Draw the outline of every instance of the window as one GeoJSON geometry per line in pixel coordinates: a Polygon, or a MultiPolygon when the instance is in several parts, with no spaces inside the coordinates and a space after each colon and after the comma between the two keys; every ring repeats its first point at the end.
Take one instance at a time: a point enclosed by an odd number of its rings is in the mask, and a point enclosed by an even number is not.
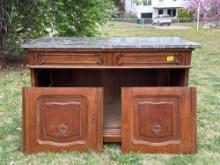
{"type": "Polygon", "coordinates": [[[152,13],[141,13],[141,18],[149,19],[150,18],[151,20],[152,16],[152,13]]]}
{"type": "Polygon", "coordinates": [[[172,16],[172,9],[168,9],[167,13],[171,18],[172,16]]]}
{"type": "Polygon", "coordinates": [[[146,6],[151,6],[152,3],[151,0],[143,0],[143,5],[146,6]]]}
{"type": "Polygon", "coordinates": [[[163,10],[158,10],[158,14],[161,15],[163,14],[163,10]]]}
{"type": "Polygon", "coordinates": [[[173,9],[172,13],[172,17],[176,17],[176,9],[173,9]]]}
{"type": "Polygon", "coordinates": [[[167,14],[171,17],[176,17],[176,9],[168,9],[168,10],[167,14]]]}

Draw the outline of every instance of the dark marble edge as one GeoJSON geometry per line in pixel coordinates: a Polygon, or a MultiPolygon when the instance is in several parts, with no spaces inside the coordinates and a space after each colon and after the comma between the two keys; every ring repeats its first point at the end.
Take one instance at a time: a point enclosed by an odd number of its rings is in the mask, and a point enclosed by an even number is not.
{"type": "Polygon", "coordinates": [[[43,37],[38,39],[32,40],[28,42],[21,45],[22,48],[27,49],[47,49],[52,48],[56,49],[63,48],[75,48],[77,49],[82,48],[95,49],[99,48],[99,49],[130,48],[155,48],[159,49],[168,48],[183,48],[188,49],[186,48],[192,49],[202,47],[199,44],[176,37],[104,37],[106,38],[101,37],[97,38],[93,37],[94,38],[88,37],[79,38],[77,37],[43,37]]]}

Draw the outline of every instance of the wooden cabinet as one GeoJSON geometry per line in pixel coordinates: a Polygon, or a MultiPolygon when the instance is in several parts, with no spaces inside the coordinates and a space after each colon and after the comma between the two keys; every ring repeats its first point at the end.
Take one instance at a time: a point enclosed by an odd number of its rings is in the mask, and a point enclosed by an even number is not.
{"type": "Polygon", "coordinates": [[[117,142],[121,143],[123,153],[132,151],[150,153],[192,153],[196,152],[196,87],[188,87],[188,82],[189,70],[191,66],[191,53],[193,49],[199,47],[199,45],[176,38],[111,38],[107,39],[99,38],[58,38],[54,39],[48,38],[29,42],[23,46],[27,50],[28,60],[28,67],[30,68],[32,87],[27,88],[23,88],[23,151],[28,153],[37,152],[53,151],[57,152],[62,151],[79,151],[81,152],[90,150],[101,151],[103,142],[117,142]]]}
{"type": "Polygon", "coordinates": [[[101,88],[23,88],[23,103],[24,139],[23,150],[26,152],[49,151],[62,151],[73,150],[86,151],[90,149],[98,151],[102,149],[103,138],[102,131],[102,123],[103,109],[102,105],[103,99],[102,94],[103,92],[101,88]]]}

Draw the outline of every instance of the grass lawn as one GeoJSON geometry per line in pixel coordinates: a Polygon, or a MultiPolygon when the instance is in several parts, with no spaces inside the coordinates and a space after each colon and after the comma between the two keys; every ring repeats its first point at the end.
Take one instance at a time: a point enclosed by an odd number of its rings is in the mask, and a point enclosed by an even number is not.
{"type": "Polygon", "coordinates": [[[8,164],[12,165],[23,164],[29,164],[33,165],[46,164],[56,165],[65,164],[86,164],[93,165],[110,164],[115,165],[120,164],[129,165],[127,164],[137,165],[135,164],[158,165],[163,164],[171,165],[198,164],[196,165],[220,164],[220,30],[215,29],[195,31],[195,29],[187,30],[160,30],[145,26],[138,26],[126,23],[109,22],[109,29],[102,30],[102,35],[109,36],[177,36],[200,43],[203,48],[193,51],[192,67],[190,74],[190,85],[198,87],[197,125],[198,141],[198,153],[191,155],[152,154],[142,154],[136,153],[122,154],[120,150],[120,145],[116,144],[106,144],[102,153],[91,152],[82,154],[73,152],[69,153],[42,153],[25,155],[20,150],[22,133],[21,96],[21,88],[24,86],[30,86],[30,76],[28,70],[14,70],[0,71],[0,165],[8,164]]]}

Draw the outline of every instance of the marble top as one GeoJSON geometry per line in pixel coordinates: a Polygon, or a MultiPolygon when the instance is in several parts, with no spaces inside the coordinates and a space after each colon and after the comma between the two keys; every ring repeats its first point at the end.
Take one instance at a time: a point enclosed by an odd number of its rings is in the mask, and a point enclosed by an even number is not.
{"type": "Polygon", "coordinates": [[[95,48],[104,49],[125,48],[192,48],[192,49],[201,47],[200,46],[200,45],[194,42],[188,41],[187,40],[176,37],[109,37],[96,38],[94,37],[85,37],[81,38],[77,37],[43,37],[45,38],[41,38],[30,41],[21,45],[22,48],[28,49],[35,48],[33,49],[52,48],[95,48]]]}

